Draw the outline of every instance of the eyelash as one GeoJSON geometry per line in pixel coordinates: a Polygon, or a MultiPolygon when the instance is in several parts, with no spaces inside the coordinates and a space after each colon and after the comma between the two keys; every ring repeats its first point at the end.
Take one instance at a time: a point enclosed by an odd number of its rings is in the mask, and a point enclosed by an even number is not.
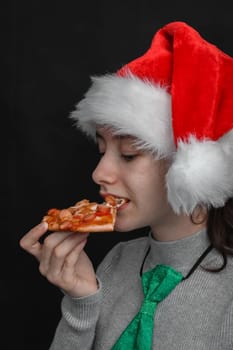
{"type": "Polygon", "coordinates": [[[129,162],[135,159],[136,155],[137,154],[133,155],[135,154],[131,155],[126,155],[122,154],[121,157],[122,158],[127,162],[129,162]]]}
{"type": "MultiPolygon", "coordinates": [[[[125,154],[121,154],[121,158],[125,160],[127,162],[129,162],[135,159],[137,155],[138,154],[131,154],[133,155],[128,154],[130,155],[125,154]]],[[[101,158],[103,157],[105,153],[104,152],[102,153],[99,152],[99,157],[101,158]]]]}

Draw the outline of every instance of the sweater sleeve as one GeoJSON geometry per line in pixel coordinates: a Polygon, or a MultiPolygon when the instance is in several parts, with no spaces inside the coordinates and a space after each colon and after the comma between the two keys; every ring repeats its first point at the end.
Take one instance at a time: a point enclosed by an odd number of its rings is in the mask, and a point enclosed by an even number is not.
{"type": "Polygon", "coordinates": [[[96,293],[92,295],[87,297],[77,298],[72,298],[67,295],[64,296],[61,305],[62,317],[60,321],[56,330],[54,338],[50,347],[50,350],[72,350],[83,349],[88,350],[92,349],[92,347],[94,340],[96,324],[99,316],[100,306],[101,301],[102,297],[102,288],[100,280],[99,283],[99,289],[96,293]]]}
{"type": "Polygon", "coordinates": [[[56,330],[54,338],[51,345],[50,350],[92,350],[95,346],[96,328],[100,313],[104,294],[104,287],[102,283],[109,275],[116,260],[118,260],[121,253],[121,243],[119,243],[110,250],[97,269],[97,278],[99,285],[99,290],[94,294],[90,296],[81,298],[72,298],[67,295],[64,296],[61,307],[62,317],[56,330]]]}

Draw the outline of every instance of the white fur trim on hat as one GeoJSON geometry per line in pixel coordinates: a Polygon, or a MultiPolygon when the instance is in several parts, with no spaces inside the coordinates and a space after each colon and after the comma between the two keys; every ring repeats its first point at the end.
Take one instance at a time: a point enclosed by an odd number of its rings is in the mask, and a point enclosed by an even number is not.
{"type": "Polygon", "coordinates": [[[84,99],[78,103],[75,111],[71,113],[71,118],[77,122],[77,126],[82,129],[85,133],[95,138],[96,128],[97,125],[111,126],[116,134],[131,135],[139,139],[139,146],[144,149],[155,151],[158,157],[170,156],[175,149],[171,117],[171,96],[164,88],[149,81],[144,81],[130,74],[124,78],[115,74],[110,74],[99,77],[92,77],[92,85],[86,94],[84,99]]]}
{"type": "Polygon", "coordinates": [[[172,165],[170,167],[166,177],[167,185],[168,200],[176,214],[182,213],[191,214],[196,206],[199,205],[218,207],[224,206],[227,199],[233,196],[233,131],[231,131],[217,141],[203,140],[198,140],[192,135],[186,143],[179,141],[172,165]]]}

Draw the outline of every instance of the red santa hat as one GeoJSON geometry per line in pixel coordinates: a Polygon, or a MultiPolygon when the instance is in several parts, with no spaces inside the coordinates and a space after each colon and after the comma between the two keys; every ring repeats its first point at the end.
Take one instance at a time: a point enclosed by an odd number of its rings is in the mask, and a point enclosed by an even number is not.
{"type": "Polygon", "coordinates": [[[117,73],[92,78],[92,85],[71,116],[85,133],[95,138],[96,125],[102,125],[111,126],[117,134],[130,134],[139,139],[138,146],[154,153],[160,158],[167,158],[171,161],[166,180],[168,201],[176,213],[184,213],[189,214],[199,205],[222,207],[228,199],[233,196],[233,59],[214,46],[203,39],[198,32],[184,22],[173,22],[166,25],[155,33],[150,49],[142,56],[125,65],[117,73]]]}

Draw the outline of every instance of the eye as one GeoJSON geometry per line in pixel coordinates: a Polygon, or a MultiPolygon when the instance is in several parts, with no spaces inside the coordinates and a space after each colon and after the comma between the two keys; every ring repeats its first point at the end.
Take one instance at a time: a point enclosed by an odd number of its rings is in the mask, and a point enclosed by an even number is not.
{"type": "Polygon", "coordinates": [[[125,154],[122,154],[121,156],[125,161],[129,162],[135,159],[137,155],[138,154],[127,154],[129,155],[125,154]]]}

